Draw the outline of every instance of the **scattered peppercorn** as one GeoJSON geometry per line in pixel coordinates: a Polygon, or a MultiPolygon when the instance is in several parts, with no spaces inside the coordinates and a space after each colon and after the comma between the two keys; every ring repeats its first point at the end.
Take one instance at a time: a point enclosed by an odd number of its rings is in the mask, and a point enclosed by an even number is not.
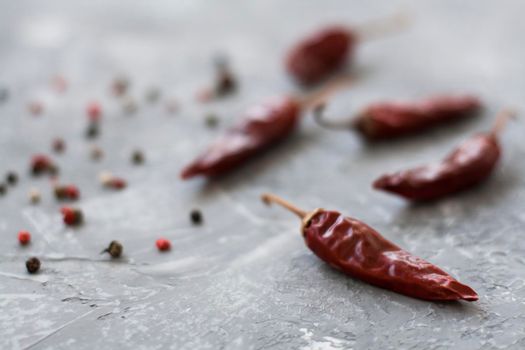
{"type": "Polygon", "coordinates": [[[90,151],[90,157],[91,159],[96,161],[100,160],[103,156],[103,152],[101,148],[95,145],[92,145],[90,151]]]}
{"type": "Polygon", "coordinates": [[[171,114],[175,114],[179,109],[179,105],[176,99],[174,98],[170,98],[166,103],[166,108],[167,112],[171,114]]]}
{"type": "Polygon", "coordinates": [[[155,102],[159,99],[161,94],[159,88],[155,87],[150,87],[146,92],[145,96],[146,100],[150,103],[154,103],[155,102]]]}
{"type": "Polygon", "coordinates": [[[122,102],[122,108],[125,113],[129,115],[132,114],[134,114],[138,109],[137,103],[135,101],[132,97],[128,96],[125,96],[122,102]]]}
{"type": "Polygon", "coordinates": [[[41,266],[41,263],[39,259],[35,257],[32,257],[26,261],[26,267],[28,272],[32,274],[37,273],[39,270],[41,266]]]}
{"type": "Polygon", "coordinates": [[[34,188],[29,191],[29,199],[31,204],[35,204],[39,203],[41,199],[41,195],[39,190],[34,188]]]}
{"type": "Polygon", "coordinates": [[[124,76],[120,75],[115,78],[112,84],[112,91],[115,96],[124,96],[127,91],[129,87],[130,83],[128,78],[124,76]]]}
{"type": "Polygon", "coordinates": [[[101,183],[104,187],[113,189],[120,190],[126,187],[127,185],[126,181],[124,179],[117,177],[113,176],[110,172],[101,172],[99,175],[99,179],[101,183]]]}
{"type": "Polygon", "coordinates": [[[109,248],[104,249],[101,253],[109,253],[112,258],[118,258],[122,255],[123,249],[123,247],[121,243],[117,241],[111,241],[108,247],[109,248]]]}
{"type": "Polygon", "coordinates": [[[132,161],[133,163],[138,165],[143,163],[144,161],[144,154],[139,150],[135,150],[132,154],[132,161]]]}
{"type": "Polygon", "coordinates": [[[55,176],[58,172],[58,167],[54,164],[50,158],[45,155],[39,154],[32,157],[31,164],[31,170],[32,174],[36,176],[45,173],[47,173],[55,176]]]}
{"type": "Polygon", "coordinates": [[[9,172],[8,172],[6,176],[6,180],[9,185],[16,185],[18,181],[18,176],[16,172],[11,171],[9,172]]]}
{"type": "Polygon", "coordinates": [[[34,101],[30,103],[28,107],[30,113],[36,116],[40,115],[43,111],[43,106],[40,102],[36,101],[34,101]]]}
{"type": "Polygon", "coordinates": [[[90,122],[87,127],[85,133],[86,137],[92,139],[92,138],[96,138],[100,133],[100,129],[99,124],[98,122],[90,122]]]}
{"type": "Polygon", "coordinates": [[[3,196],[7,191],[7,186],[5,184],[1,183],[0,184],[0,196],[3,196]]]}
{"type": "Polygon", "coordinates": [[[102,109],[99,103],[97,102],[92,102],[88,104],[87,109],[87,114],[91,122],[97,122],[100,120],[102,113],[102,109]]]}
{"type": "Polygon", "coordinates": [[[54,152],[59,153],[63,153],[65,149],[65,141],[61,138],[55,138],[52,142],[52,148],[54,152]]]}
{"type": "Polygon", "coordinates": [[[27,231],[20,231],[18,234],[18,240],[21,245],[25,245],[29,244],[31,240],[31,236],[29,232],[27,231]]]}
{"type": "Polygon", "coordinates": [[[215,58],[215,63],[217,74],[215,89],[215,95],[218,97],[222,97],[232,93],[236,90],[237,84],[235,77],[230,69],[228,59],[224,56],[219,56],[215,58]]]}
{"type": "Polygon", "coordinates": [[[164,238],[160,238],[156,241],[156,245],[159,251],[167,251],[171,249],[171,245],[170,241],[164,238]]]}
{"type": "Polygon", "coordinates": [[[202,224],[203,220],[203,217],[201,211],[197,209],[193,209],[190,213],[190,217],[191,221],[194,225],[198,225],[202,224]]]}
{"type": "Polygon", "coordinates": [[[58,75],[53,78],[52,83],[53,88],[58,92],[61,93],[65,92],[67,89],[67,82],[63,76],[59,75],[58,75]]]}
{"type": "Polygon", "coordinates": [[[63,186],[57,185],[54,189],[55,196],[57,200],[78,200],[80,196],[80,192],[78,188],[74,185],[67,185],[63,186]]]}
{"type": "Polygon", "coordinates": [[[60,209],[63,216],[63,220],[66,225],[71,226],[77,226],[83,223],[84,218],[81,210],[69,207],[64,207],[60,209]]]}
{"type": "Polygon", "coordinates": [[[207,115],[205,119],[206,126],[209,128],[216,128],[219,122],[217,115],[211,113],[207,115]]]}

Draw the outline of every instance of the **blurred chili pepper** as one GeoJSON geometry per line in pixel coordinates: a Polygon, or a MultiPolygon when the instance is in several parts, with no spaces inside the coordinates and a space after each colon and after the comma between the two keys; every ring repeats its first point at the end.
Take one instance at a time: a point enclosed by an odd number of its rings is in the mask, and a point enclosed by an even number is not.
{"type": "Polygon", "coordinates": [[[344,216],[340,212],[317,209],[309,213],[298,208],[277,196],[265,193],[262,198],[266,204],[276,203],[286,208],[299,216],[302,220],[301,230],[307,246],[321,259],[333,267],[355,278],[360,279],[373,285],[415,298],[433,301],[454,301],[459,300],[474,301],[479,300],[476,292],[469,287],[461,283],[436,266],[400,248],[383,237],[375,230],[359,220],[344,216]]]}
{"type": "Polygon", "coordinates": [[[209,177],[222,175],[236,168],[258,154],[274,146],[285,139],[295,130],[300,117],[301,111],[316,104],[351,81],[350,77],[342,77],[333,81],[322,89],[304,98],[300,98],[292,96],[285,96],[272,99],[262,104],[254,106],[247,111],[244,119],[216,141],[202,154],[182,170],[181,177],[187,179],[199,175],[209,177]]]}
{"type": "Polygon", "coordinates": [[[323,118],[323,108],[318,108],[315,114],[316,120],[320,126],[341,130],[353,128],[361,133],[366,139],[374,140],[390,139],[416,133],[433,127],[437,125],[462,119],[476,114],[482,107],[480,100],[474,96],[466,95],[437,96],[414,102],[382,102],[374,103],[365,108],[355,119],[339,121],[328,121],[323,118]]]}
{"type": "Polygon", "coordinates": [[[494,126],[491,131],[473,136],[454,150],[441,162],[381,176],[373,184],[374,188],[399,195],[410,200],[421,201],[434,200],[470,188],[486,179],[493,171],[501,155],[501,149],[497,136],[503,127],[507,119],[514,115],[512,111],[502,111],[498,117],[494,126]]]}
{"type": "Polygon", "coordinates": [[[307,36],[291,48],[287,56],[285,63],[288,73],[301,84],[309,85],[318,83],[337,71],[354,55],[356,44],[361,41],[393,31],[398,29],[406,23],[407,18],[403,15],[398,15],[392,17],[370,22],[355,28],[334,25],[323,28],[307,36]]]}

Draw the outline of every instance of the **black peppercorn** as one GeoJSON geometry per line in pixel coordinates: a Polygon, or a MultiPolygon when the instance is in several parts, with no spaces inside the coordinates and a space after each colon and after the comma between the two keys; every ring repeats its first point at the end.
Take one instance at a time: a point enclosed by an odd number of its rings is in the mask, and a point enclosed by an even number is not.
{"type": "Polygon", "coordinates": [[[234,76],[229,67],[229,64],[227,58],[223,56],[219,56],[215,58],[215,63],[217,74],[215,89],[215,96],[220,97],[230,94],[236,90],[237,84],[236,80],[234,76]]]}
{"type": "Polygon", "coordinates": [[[6,180],[9,185],[15,185],[18,181],[18,176],[15,172],[11,171],[12,172],[8,172],[6,176],[6,180]]]}
{"type": "Polygon", "coordinates": [[[7,191],[7,186],[5,184],[1,183],[0,184],[0,196],[4,195],[7,191]]]}
{"type": "Polygon", "coordinates": [[[32,257],[26,261],[26,267],[28,272],[32,274],[38,272],[41,266],[41,263],[39,259],[35,257],[32,257]]]}
{"type": "Polygon", "coordinates": [[[121,243],[117,241],[111,241],[108,247],[101,252],[104,253],[109,253],[112,258],[118,258],[122,255],[123,249],[123,247],[121,243]]]}
{"type": "Polygon", "coordinates": [[[202,224],[203,220],[203,217],[201,211],[197,209],[193,209],[190,213],[190,217],[191,221],[194,225],[198,225],[202,224]]]}
{"type": "Polygon", "coordinates": [[[93,122],[88,125],[88,126],[85,133],[87,138],[95,138],[99,135],[100,131],[100,129],[98,123],[94,122],[93,122]]]}
{"type": "Polygon", "coordinates": [[[219,121],[218,117],[214,114],[211,113],[207,115],[205,119],[206,126],[210,128],[214,128],[218,126],[219,121]]]}
{"type": "Polygon", "coordinates": [[[132,161],[133,163],[139,165],[137,164],[142,164],[144,161],[144,154],[139,150],[137,150],[132,153],[132,161]]]}

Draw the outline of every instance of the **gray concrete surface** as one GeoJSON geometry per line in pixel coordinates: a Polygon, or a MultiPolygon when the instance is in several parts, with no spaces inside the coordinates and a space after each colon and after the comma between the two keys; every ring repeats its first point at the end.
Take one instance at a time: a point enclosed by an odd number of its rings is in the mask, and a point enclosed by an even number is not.
{"type": "Polygon", "coordinates": [[[524,163],[525,150],[523,118],[510,126],[503,135],[504,158],[494,176],[481,187],[432,205],[412,206],[401,200],[372,190],[369,183],[381,173],[441,158],[460,140],[490,125],[497,110],[507,105],[523,110],[525,86],[523,1],[496,1],[287,1],[6,1],[0,3],[0,83],[10,88],[10,101],[0,106],[0,173],[14,168],[23,175],[20,182],[0,202],[0,349],[51,349],[162,348],[185,349],[521,349],[525,348],[524,163]],[[239,116],[244,108],[270,95],[298,90],[281,71],[284,49],[304,32],[333,21],[354,23],[388,15],[403,9],[410,12],[416,21],[402,34],[363,44],[353,67],[362,79],[354,89],[337,96],[330,108],[333,116],[347,114],[378,98],[413,98],[439,92],[471,92],[481,95],[488,108],[479,118],[413,138],[369,147],[351,133],[334,133],[316,128],[309,115],[290,141],[227,178],[208,184],[201,180],[182,182],[177,177],[182,166],[239,116]],[[264,207],[257,198],[262,191],[274,191],[306,208],[322,207],[336,209],[361,219],[406,249],[442,267],[480,293],[480,302],[443,304],[410,299],[348,278],[326,266],[306,249],[298,232],[299,221],[284,211],[264,207]],[[61,180],[79,184],[87,223],[80,229],[64,229],[48,179],[34,180],[27,175],[28,160],[34,152],[49,152],[50,139],[58,135],[67,139],[67,153],[56,158],[63,171],[61,180]],[[194,103],[195,90],[209,80],[211,55],[219,51],[229,53],[242,85],[236,97],[205,106],[194,103]],[[102,101],[105,110],[102,136],[98,142],[108,156],[98,164],[88,160],[89,143],[82,137],[85,124],[84,105],[93,98],[102,101]],[[127,73],[134,82],[130,93],[141,101],[138,113],[129,118],[108,93],[108,84],[117,73],[127,73]],[[162,104],[143,104],[144,89],[153,84],[162,88],[163,100],[173,95],[181,102],[180,114],[167,115],[162,104]],[[127,178],[131,186],[118,194],[102,190],[96,180],[100,170],[110,170],[127,178]],[[98,254],[114,238],[124,243],[125,257],[118,263],[98,254]],[[54,94],[48,83],[57,72],[67,77],[71,88],[63,95],[54,94]],[[43,266],[40,275],[27,275],[23,262],[30,255],[40,256],[43,266]],[[25,105],[34,98],[44,102],[46,110],[40,118],[29,116],[25,105]],[[139,146],[148,157],[145,165],[137,168],[129,163],[129,153],[139,146]],[[172,239],[173,251],[159,255],[153,243],[160,235],[172,239]],[[192,207],[203,208],[205,225],[192,227],[187,216],[192,207]],[[32,232],[34,241],[29,247],[19,248],[15,234],[23,228],[32,232]],[[216,131],[204,128],[204,115],[212,110],[222,118],[216,131]],[[27,190],[37,186],[44,193],[41,205],[28,205],[27,190]]]}

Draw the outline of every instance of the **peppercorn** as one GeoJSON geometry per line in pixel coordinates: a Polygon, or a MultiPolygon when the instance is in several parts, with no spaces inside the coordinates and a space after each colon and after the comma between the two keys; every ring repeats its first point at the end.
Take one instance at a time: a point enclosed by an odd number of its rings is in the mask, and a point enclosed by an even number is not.
{"type": "Polygon", "coordinates": [[[18,176],[15,172],[11,171],[9,172],[8,172],[6,176],[6,180],[9,185],[16,185],[18,181],[18,176]]]}
{"type": "Polygon", "coordinates": [[[0,196],[3,196],[7,191],[7,186],[5,184],[1,183],[0,184],[0,196]]]}
{"type": "Polygon", "coordinates": [[[85,133],[86,137],[89,138],[95,138],[99,135],[100,131],[100,130],[98,122],[90,122],[87,127],[85,133]]]}
{"type": "Polygon", "coordinates": [[[171,246],[171,245],[170,241],[164,238],[160,238],[156,241],[156,245],[159,251],[165,251],[170,250],[171,246]]]}
{"type": "Polygon", "coordinates": [[[190,217],[191,221],[194,225],[198,225],[202,224],[203,220],[203,217],[201,211],[197,209],[193,209],[190,213],[190,217]]]}
{"type": "Polygon", "coordinates": [[[124,95],[127,91],[129,87],[130,83],[127,77],[120,75],[122,76],[117,76],[114,80],[112,84],[112,90],[114,95],[116,96],[120,96],[124,95]]]}
{"type": "Polygon", "coordinates": [[[137,111],[138,107],[137,104],[133,98],[129,96],[126,96],[122,102],[122,107],[123,111],[127,114],[133,114],[137,111]]]}
{"type": "Polygon", "coordinates": [[[86,111],[90,121],[93,122],[98,122],[100,119],[102,114],[102,110],[100,104],[96,102],[90,102],[92,103],[88,104],[87,109],[86,111]]]}
{"type": "Polygon", "coordinates": [[[41,266],[41,263],[39,259],[35,257],[32,257],[26,261],[26,267],[28,272],[32,274],[37,273],[39,270],[41,266]]]}
{"type": "Polygon", "coordinates": [[[43,106],[40,102],[36,101],[32,102],[31,102],[28,107],[30,113],[36,116],[40,115],[43,111],[43,106]]]}
{"type": "Polygon", "coordinates": [[[90,151],[90,157],[91,159],[96,161],[100,160],[103,156],[103,152],[101,148],[95,145],[92,145],[90,151]]]}
{"type": "Polygon", "coordinates": [[[144,154],[139,150],[135,150],[132,154],[132,161],[133,163],[139,165],[137,164],[142,164],[144,161],[144,154]]]}
{"type": "Polygon", "coordinates": [[[27,231],[20,231],[18,234],[18,240],[21,245],[25,245],[29,244],[31,240],[31,236],[29,232],[27,231]]]}
{"type": "Polygon", "coordinates": [[[172,98],[166,102],[166,109],[168,113],[172,114],[176,113],[179,109],[179,105],[176,99],[172,98]]]}
{"type": "Polygon", "coordinates": [[[66,225],[71,226],[77,226],[83,223],[83,214],[81,210],[80,209],[76,209],[69,207],[64,207],[60,209],[63,216],[63,220],[66,225]]]}
{"type": "Polygon", "coordinates": [[[116,177],[114,177],[108,182],[107,187],[118,190],[124,189],[127,185],[126,181],[124,179],[116,177]]]}
{"type": "Polygon", "coordinates": [[[65,149],[65,143],[63,139],[59,138],[55,138],[52,143],[52,149],[57,153],[62,153],[65,149]]]}
{"type": "Polygon", "coordinates": [[[219,122],[217,115],[211,113],[207,115],[205,119],[206,126],[210,128],[216,128],[219,122]]]}
{"type": "Polygon", "coordinates": [[[215,88],[215,95],[218,97],[222,97],[231,93],[234,92],[237,86],[237,82],[230,69],[227,58],[223,56],[219,56],[215,58],[215,64],[217,72],[217,78],[215,88]]]}
{"type": "Polygon", "coordinates": [[[50,158],[45,155],[39,155],[34,155],[31,161],[31,171],[33,175],[37,176],[42,174],[47,173],[51,175],[55,175],[58,174],[59,168],[52,162],[50,158]]]}
{"type": "Polygon", "coordinates": [[[41,195],[39,190],[34,188],[29,191],[29,199],[31,204],[35,204],[39,203],[41,199],[41,195]]]}
{"type": "Polygon", "coordinates": [[[57,186],[59,185],[55,186],[54,191],[56,199],[61,200],[77,200],[80,196],[80,192],[76,186],[75,185],[57,186]]]}
{"type": "Polygon", "coordinates": [[[123,247],[121,243],[117,241],[111,241],[108,247],[109,248],[104,249],[101,253],[109,253],[112,258],[119,258],[121,255],[123,251],[123,247]]]}
{"type": "Polygon", "coordinates": [[[148,102],[153,103],[157,101],[159,99],[160,95],[160,90],[156,87],[150,87],[146,92],[145,97],[148,102]]]}

